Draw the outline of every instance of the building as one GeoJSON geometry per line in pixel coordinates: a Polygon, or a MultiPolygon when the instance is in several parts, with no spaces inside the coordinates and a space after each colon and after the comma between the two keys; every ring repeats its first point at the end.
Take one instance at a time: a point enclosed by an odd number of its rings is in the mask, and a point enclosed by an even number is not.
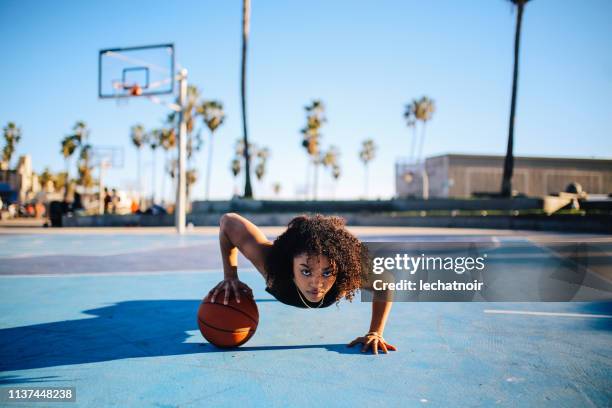
{"type": "Polygon", "coordinates": [[[0,183],[7,185],[15,193],[19,203],[24,203],[33,199],[40,190],[40,186],[37,175],[33,171],[31,157],[28,155],[24,155],[19,158],[17,166],[14,170],[7,169],[5,170],[0,170],[0,183]]]}
{"type": "MultiPolygon", "coordinates": [[[[503,169],[504,156],[455,154],[448,154],[426,158],[424,166],[404,161],[398,161],[395,168],[396,178],[396,196],[401,197],[423,197],[423,186],[422,167],[426,169],[425,183],[429,185],[429,198],[445,198],[449,197],[466,198],[479,193],[496,193],[500,192],[503,169]]],[[[515,191],[532,197],[540,197],[564,191],[568,184],[576,182],[582,186],[584,191],[590,194],[612,194],[612,160],[602,159],[537,157],[515,157],[512,184],[515,191]]]]}

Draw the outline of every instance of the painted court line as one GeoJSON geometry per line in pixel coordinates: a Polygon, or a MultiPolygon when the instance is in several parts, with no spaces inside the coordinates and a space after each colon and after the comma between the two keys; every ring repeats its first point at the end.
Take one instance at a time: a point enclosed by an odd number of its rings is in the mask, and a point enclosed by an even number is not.
{"type": "Polygon", "coordinates": [[[522,315],[545,316],[567,317],[590,318],[603,318],[608,319],[612,318],[612,315],[585,314],[575,313],[548,312],[525,311],[515,310],[507,310],[489,309],[485,309],[483,313],[492,314],[507,314],[522,315]]]}

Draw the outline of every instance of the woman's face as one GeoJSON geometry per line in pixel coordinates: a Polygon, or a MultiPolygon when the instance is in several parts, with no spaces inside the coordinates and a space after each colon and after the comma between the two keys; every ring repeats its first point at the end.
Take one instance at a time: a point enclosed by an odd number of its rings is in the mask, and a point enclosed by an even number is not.
{"type": "Polygon", "coordinates": [[[327,257],[323,255],[310,255],[302,254],[295,257],[293,261],[293,275],[295,284],[305,298],[311,302],[319,302],[332,287],[336,279],[336,276],[327,257]]]}

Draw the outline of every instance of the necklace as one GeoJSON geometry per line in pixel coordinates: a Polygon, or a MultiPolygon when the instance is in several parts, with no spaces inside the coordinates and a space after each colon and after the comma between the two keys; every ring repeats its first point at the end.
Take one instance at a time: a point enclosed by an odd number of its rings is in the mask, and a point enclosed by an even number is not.
{"type": "MultiPolygon", "coordinates": [[[[308,308],[314,308],[310,306],[309,306],[303,298],[302,295],[297,287],[297,285],[295,285],[296,290],[300,299],[304,305],[308,308]]],[[[320,308],[324,300],[325,296],[324,294],[324,296],[316,307],[316,308],[320,308]]]]}

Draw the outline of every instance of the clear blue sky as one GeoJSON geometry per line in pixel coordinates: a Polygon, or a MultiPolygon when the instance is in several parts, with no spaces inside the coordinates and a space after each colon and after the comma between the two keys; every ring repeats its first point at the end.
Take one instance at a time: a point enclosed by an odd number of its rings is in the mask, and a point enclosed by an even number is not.
{"type": "MultiPolygon", "coordinates": [[[[337,186],[336,197],[356,197],[362,193],[363,168],[357,155],[362,139],[374,138],[379,148],[371,167],[371,196],[389,197],[394,194],[394,160],[409,153],[411,132],[404,126],[403,106],[413,98],[426,94],[435,100],[438,109],[428,127],[424,155],[451,153],[505,154],[511,83],[515,14],[506,0],[442,1],[340,1],[274,2],[253,0],[248,75],[249,126],[253,142],[270,147],[272,154],[264,184],[255,184],[256,194],[270,196],[272,182],[281,182],[284,197],[291,197],[305,180],[306,159],[299,131],[305,121],[303,107],[315,97],[325,101],[329,122],[323,129],[322,146],[335,145],[340,148],[343,175],[337,186]]],[[[120,187],[136,183],[136,151],[129,143],[129,127],[139,122],[148,127],[158,126],[168,111],[146,100],[132,100],[128,106],[118,107],[115,102],[97,99],[97,52],[101,48],[175,42],[179,63],[190,70],[190,82],[201,88],[205,98],[220,99],[225,105],[227,121],[216,133],[212,197],[229,198],[234,184],[228,168],[235,140],[241,136],[239,72],[240,66],[241,1],[0,1],[0,6],[0,39],[2,46],[0,124],[15,120],[24,133],[16,154],[31,154],[37,172],[48,166],[57,171],[64,169],[59,142],[77,120],[85,120],[92,131],[91,142],[95,145],[125,145],[126,164],[123,170],[109,170],[108,181],[120,187]]],[[[532,0],[524,15],[515,146],[516,155],[612,157],[612,1],[532,0]]],[[[202,197],[206,149],[195,158],[201,175],[193,196],[202,197]]],[[[328,173],[321,172],[320,197],[330,196],[332,184],[328,173]]],[[[146,152],[144,175],[151,174],[151,156],[146,152]]]]}

